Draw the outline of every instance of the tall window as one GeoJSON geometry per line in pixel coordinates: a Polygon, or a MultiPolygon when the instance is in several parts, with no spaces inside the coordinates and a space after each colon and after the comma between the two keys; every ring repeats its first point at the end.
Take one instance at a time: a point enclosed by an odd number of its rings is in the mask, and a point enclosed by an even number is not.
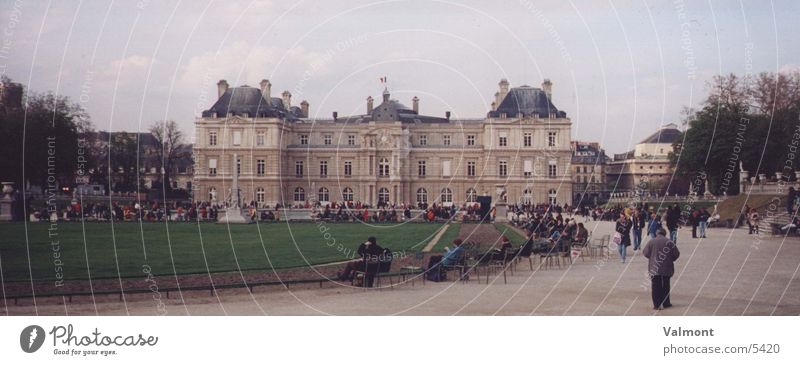
{"type": "Polygon", "coordinates": [[[211,201],[215,201],[216,199],[216,189],[215,187],[211,187],[210,189],[209,187],[208,200],[211,201]]]}
{"type": "Polygon", "coordinates": [[[445,177],[450,177],[451,175],[451,169],[452,161],[448,160],[444,160],[443,162],[442,160],[442,176],[445,177]]]}
{"type": "Polygon", "coordinates": [[[265,174],[265,160],[263,159],[258,159],[256,169],[258,177],[259,176],[264,176],[265,174]]]}
{"type": "Polygon", "coordinates": [[[522,198],[523,202],[528,203],[532,202],[532,191],[529,189],[525,189],[523,192],[523,196],[522,198]]]}
{"type": "Polygon", "coordinates": [[[234,146],[238,146],[241,145],[242,136],[242,132],[240,130],[237,130],[233,131],[233,138],[232,143],[234,146]]]}
{"type": "Polygon", "coordinates": [[[427,135],[420,135],[418,138],[419,144],[420,146],[424,146],[427,145],[427,135]]]}
{"type": "Polygon", "coordinates": [[[466,193],[466,200],[468,203],[472,203],[477,202],[477,193],[475,189],[471,188],[469,188],[466,193]]]}
{"type": "Polygon", "coordinates": [[[417,194],[417,203],[427,203],[428,200],[427,195],[427,191],[423,188],[419,188],[417,191],[416,196],[417,194]]]}
{"type": "Polygon", "coordinates": [[[345,161],[344,164],[344,175],[347,176],[352,176],[352,161],[345,161]]]}
{"type": "Polygon", "coordinates": [[[498,170],[498,175],[502,177],[504,177],[508,175],[508,162],[506,161],[499,161],[498,170]]]}
{"type": "Polygon", "coordinates": [[[474,161],[468,161],[467,164],[467,176],[473,177],[476,176],[476,162],[474,161]]]}
{"type": "Polygon", "coordinates": [[[348,140],[347,144],[352,146],[355,145],[356,136],[354,135],[348,135],[348,140]]]}
{"type": "Polygon", "coordinates": [[[318,192],[318,201],[321,202],[328,202],[329,200],[329,190],[326,188],[325,187],[321,187],[318,192]]]}
{"type": "Polygon", "coordinates": [[[237,158],[236,163],[236,176],[241,175],[241,158],[237,158]]]}
{"type": "Polygon", "coordinates": [[[382,158],[379,163],[379,176],[384,177],[390,176],[389,175],[389,163],[388,159],[384,158],[382,158]]]}
{"type": "Polygon", "coordinates": [[[308,145],[308,135],[306,134],[301,134],[300,137],[300,144],[303,145],[308,145]]]}
{"type": "Polygon", "coordinates": [[[467,145],[469,146],[473,146],[475,145],[476,137],[475,135],[468,135],[467,138],[467,145]]]}
{"type": "Polygon", "coordinates": [[[342,200],[347,202],[352,201],[354,200],[353,196],[353,191],[351,188],[347,187],[345,187],[342,192],[342,200]]]}
{"type": "Polygon", "coordinates": [[[557,132],[548,132],[548,147],[554,147],[556,146],[557,138],[557,132]]]}
{"type": "Polygon", "coordinates": [[[209,146],[216,146],[217,144],[217,132],[215,131],[210,131],[209,134],[209,138],[208,142],[209,146]]]}
{"type": "Polygon", "coordinates": [[[259,206],[263,206],[263,205],[265,201],[265,189],[261,187],[258,187],[256,190],[256,202],[257,202],[259,206]]]}
{"type": "Polygon", "coordinates": [[[500,147],[506,147],[508,143],[508,137],[504,135],[501,135],[499,138],[499,143],[498,143],[500,147]]]}
{"type": "Polygon", "coordinates": [[[208,160],[208,172],[209,176],[216,176],[217,174],[217,160],[216,158],[212,158],[208,160]]]}
{"type": "Polygon", "coordinates": [[[550,189],[548,193],[548,199],[549,203],[553,205],[557,204],[557,191],[554,189],[550,189]]]}
{"type": "Polygon", "coordinates": [[[331,145],[332,143],[332,135],[327,134],[325,135],[324,136],[324,144],[327,145],[331,145]]]}
{"type": "Polygon", "coordinates": [[[304,162],[302,161],[296,161],[295,168],[296,177],[303,177],[304,173],[304,162]]]}
{"type": "Polygon", "coordinates": [[[532,177],[533,173],[533,160],[524,160],[523,165],[523,171],[524,177],[532,177]]]}
{"type": "Polygon", "coordinates": [[[548,166],[548,177],[553,178],[557,177],[557,162],[553,160],[550,160],[548,166]]]}
{"type": "Polygon", "coordinates": [[[444,204],[448,204],[452,203],[452,190],[448,188],[443,188],[441,192],[441,202],[444,204]]]}
{"type": "Polygon", "coordinates": [[[450,146],[451,142],[451,136],[449,135],[444,135],[443,138],[443,145],[448,146],[450,146]]]}
{"type": "Polygon", "coordinates": [[[532,145],[532,133],[528,132],[525,132],[523,136],[523,143],[524,147],[531,147],[532,145]]]}
{"type": "Polygon", "coordinates": [[[422,160],[420,161],[418,161],[418,175],[421,177],[426,176],[426,161],[422,160]]]}
{"type": "Polygon", "coordinates": [[[258,131],[256,134],[256,145],[259,146],[263,146],[265,145],[266,133],[263,131],[258,131]]]}
{"type": "Polygon", "coordinates": [[[294,191],[294,201],[301,202],[306,200],[305,197],[305,193],[303,188],[301,187],[297,187],[294,191]]]}
{"type": "Polygon", "coordinates": [[[389,202],[389,190],[384,187],[379,189],[378,194],[378,199],[380,203],[385,203],[389,202]]]}
{"type": "Polygon", "coordinates": [[[320,175],[320,177],[327,177],[328,173],[328,162],[323,160],[324,161],[320,161],[319,169],[320,175]]]}

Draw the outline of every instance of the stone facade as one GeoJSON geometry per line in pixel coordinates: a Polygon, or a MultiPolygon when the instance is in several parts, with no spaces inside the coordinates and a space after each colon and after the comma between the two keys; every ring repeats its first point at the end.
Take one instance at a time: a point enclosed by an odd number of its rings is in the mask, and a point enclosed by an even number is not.
{"type": "Polygon", "coordinates": [[[509,203],[519,201],[570,203],[572,198],[570,137],[571,122],[564,112],[555,109],[542,89],[525,86],[508,90],[506,80],[505,98],[514,97],[514,106],[499,100],[485,118],[459,120],[419,115],[419,98],[412,98],[412,109],[391,98],[387,89],[380,105],[369,97],[365,106],[366,114],[328,119],[307,119],[309,104],[303,100],[301,108],[293,107],[285,91],[282,98],[272,98],[270,82],[263,80],[261,89],[244,86],[229,89],[226,82],[220,81],[219,101],[196,120],[196,132],[194,148],[194,198],[199,201],[222,200],[229,195],[234,165],[231,155],[238,154],[239,183],[244,202],[256,201],[259,206],[289,205],[351,201],[375,205],[380,202],[395,203],[460,205],[481,195],[493,195],[497,184],[505,184],[509,203]],[[524,104],[518,99],[532,95],[538,96],[524,104]]]}
{"type": "Polygon", "coordinates": [[[572,160],[571,164],[573,183],[573,205],[587,205],[592,206],[607,201],[610,194],[606,177],[606,164],[609,158],[597,142],[588,142],[572,141],[572,160]]]}
{"type": "Polygon", "coordinates": [[[672,144],[681,137],[681,132],[675,124],[668,124],[636,145],[633,151],[615,155],[613,160],[607,164],[607,178],[610,183],[615,186],[614,193],[625,193],[635,191],[639,193],[661,195],[665,193],[672,175],[672,170],[669,155],[673,150],[672,144]]]}

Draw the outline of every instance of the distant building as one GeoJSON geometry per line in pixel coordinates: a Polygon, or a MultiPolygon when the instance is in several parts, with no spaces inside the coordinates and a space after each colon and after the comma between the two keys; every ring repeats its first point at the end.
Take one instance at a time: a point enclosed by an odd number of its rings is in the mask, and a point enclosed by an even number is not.
{"type": "Polygon", "coordinates": [[[615,154],[613,160],[607,164],[607,179],[610,186],[614,187],[612,191],[621,193],[635,191],[642,193],[659,194],[664,194],[673,171],[670,166],[669,155],[673,149],[672,144],[681,137],[682,133],[675,124],[668,124],[643,140],[636,145],[634,150],[621,154],[615,154]]]}
{"type": "Polygon", "coordinates": [[[573,205],[595,205],[606,201],[609,197],[608,186],[606,176],[606,164],[609,159],[604,150],[600,148],[599,143],[595,142],[590,142],[572,141],[572,157],[571,161],[572,177],[573,205]]]}
{"type": "MultiPolygon", "coordinates": [[[[159,164],[157,152],[158,142],[152,134],[147,132],[135,133],[136,132],[127,133],[133,143],[138,146],[139,156],[112,156],[111,160],[114,173],[103,173],[103,176],[111,177],[112,192],[117,190],[118,183],[126,183],[133,186],[138,185],[133,181],[123,181],[123,172],[120,162],[121,158],[135,158],[134,165],[138,167],[136,171],[131,171],[130,176],[137,176],[145,188],[152,188],[155,183],[162,180],[162,175],[158,168],[159,164]]],[[[192,144],[182,144],[177,149],[177,158],[173,163],[170,179],[172,189],[184,189],[191,194],[193,173],[192,144]]],[[[99,165],[99,172],[110,171],[108,166],[109,158],[109,144],[113,145],[125,132],[113,132],[99,131],[93,136],[94,148],[99,154],[97,160],[99,165]]]]}
{"type": "Polygon", "coordinates": [[[279,97],[272,97],[270,81],[262,80],[259,88],[244,86],[229,88],[227,81],[218,82],[218,101],[196,119],[195,168],[195,199],[223,201],[229,195],[233,171],[238,171],[241,193],[245,201],[254,201],[259,205],[319,203],[323,205],[333,202],[393,203],[457,205],[476,201],[479,195],[495,195],[498,183],[506,187],[508,202],[525,201],[564,204],[572,201],[570,137],[571,123],[565,112],[557,109],[551,101],[551,83],[546,79],[540,88],[522,86],[510,88],[508,81],[502,79],[487,117],[468,119],[451,119],[449,112],[439,117],[420,114],[419,97],[411,98],[411,108],[392,98],[388,90],[383,91],[381,101],[366,97],[365,114],[340,117],[335,111],[330,119],[308,119],[308,102],[302,102],[299,108],[292,105],[290,92],[286,91],[279,97]]]}

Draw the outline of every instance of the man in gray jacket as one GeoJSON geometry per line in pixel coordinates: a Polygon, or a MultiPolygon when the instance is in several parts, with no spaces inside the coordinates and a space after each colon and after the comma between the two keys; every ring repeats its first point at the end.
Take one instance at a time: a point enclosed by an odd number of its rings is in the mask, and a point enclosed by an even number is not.
{"type": "Polygon", "coordinates": [[[670,298],[670,279],[674,272],[674,263],[679,257],[680,253],[675,243],[666,237],[666,231],[662,228],[658,228],[656,237],[649,240],[645,246],[643,252],[644,256],[649,259],[649,273],[651,277],[652,289],[652,298],[654,306],[654,310],[658,310],[671,307],[670,298]]]}

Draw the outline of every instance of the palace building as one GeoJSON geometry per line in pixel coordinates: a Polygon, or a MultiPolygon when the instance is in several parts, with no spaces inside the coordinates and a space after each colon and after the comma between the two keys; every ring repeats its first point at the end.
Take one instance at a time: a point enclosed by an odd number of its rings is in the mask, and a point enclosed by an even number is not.
{"type": "Polygon", "coordinates": [[[541,88],[522,86],[510,88],[507,80],[501,81],[490,111],[483,118],[465,119],[450,118],[450,113],[437,117],[420,114],[420,100],[414,96],[409,107],[392,98],[389,90],[384,90],[379,101],[368,96],[362,115],[338,116],[335,111],[330,119],[309,119],[309,102],[302,101],[299,107],[292,105],[291,94],[286,90],[278,97],[272,97],[270,81],[264,79],[258,88],[246,86],[231,87],[223,80],[218,83],[218,100],[197,119],[194,149],[194,200],[222,202],[229,196],[233,173],[237,173],[241,197],[246,202],[256,201],[259,206],[289,205],[352,201],[370,204],[393,203],[460,205],[466,202],[474,202],[479,195],[494,195],[498,186],[505,186],[507,202],[568,203],[572,200],[571,157],[571,122],[564,111],[558,110],[551,101],[551,81],[545,80],[541,88]]]}

